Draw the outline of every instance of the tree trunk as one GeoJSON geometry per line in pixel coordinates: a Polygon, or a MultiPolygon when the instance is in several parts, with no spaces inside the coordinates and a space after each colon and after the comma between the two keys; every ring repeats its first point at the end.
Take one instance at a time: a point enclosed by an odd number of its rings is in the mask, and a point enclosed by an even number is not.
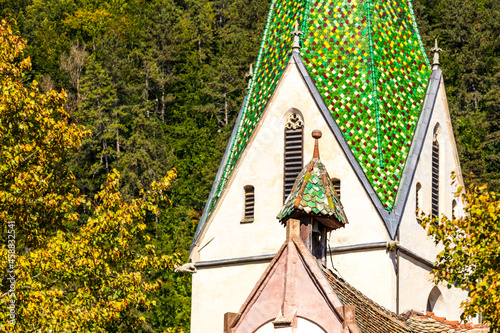
{"type": "Polygon", "coordinates": [[[224,95],[224,105],[225,103],[224,112],[224,121],[225,125],[228,125],[228,105],[227,96],[227,92],[225,92],[224,95]]]}
{"type": "Polygon", "coordinates": [[[162,89],[161,106],[161,117],[163,124],[165,121],[164,115],[165,109],[165,86],[164,81],[165,75],[163,71],[162,72],[162,89]]]}

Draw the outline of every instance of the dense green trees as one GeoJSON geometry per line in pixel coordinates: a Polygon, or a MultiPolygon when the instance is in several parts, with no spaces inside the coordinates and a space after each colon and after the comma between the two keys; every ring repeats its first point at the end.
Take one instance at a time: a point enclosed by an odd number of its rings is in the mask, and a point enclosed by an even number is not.
{"type": "Polygon", "coordinates": [[[0,332],[110,332],[137,331],[148,323],[143,314],[155,304],[149,295],[159,289],[161,281],[150,276],[155,273],[172,271],[174,264],[180,261],[173,256],[157,255],[150,236],[145,232],[148,216],[159,214],[158,205],[166,201],[166,192],[175,176],[175,170],[169,171],[165,177],[151,185],[149,190],[140,192],[140,197],[124,201],[120,193],[118,172],[114,170],[108,173],[106,181],[96,195],[89,198],[81,195],[75,184],[75,178],[65,160],[80,147],[82,140],[90,133],[82,127],[69,122],[69,115],[64,109],[66,93],[53,91],[42,93],[36,81],[25,80],[31,68],[31,60],[23,55],[26,42],[10,29],[7,21],[0,22],[0,232],[0,269],[3,273],[0,280],[0,306],[5,310],[0,312],[0,332]],[[76,208],[83,208],[88,212],[84,218],[79,218],[76,208]]]}
{"type": "Polygon", "coordinates": [[[463,172],[467,174],[473,172],[477,181],[489,183],[491,189],[496,190],[500,189],[500,129],[499,125],[500,111],[500,2],[493,0],[442,0],[438,1],[418,0],[415,3],[419,26],[428,50],[433,46],[434,39],[438,39],[440,47],[444,50],[441,55],[442,67],[444,74],[449,104],[458,145],[463,172]]]}
{"type": "MultiPolygon", "coordinates": [[[[270,0],[237,1],[153,0],[106,0],[102,1],[80,0],[27,0],[16,2],[0,2],[0,13],[17,19],[16,27],[28,41],[26,52],[32,58],[33,70],[26,75],[26,80],[38,79],[42,91],[66,89],[68,96],[67,110],[73,123],[84,125],[92,133],[83,140],[82,149],[67,158],[65,164],[74,175],[81,193],[93,198],[114,167],[121,173],[120,191],[127,203],[153,182],[162,179],[174,165],[179,175],[168,191],[172,206],[163,205],[163,213],[146,216],[146,230],[159,255],[181,252],[186,258],[191,240],[236,116],[246,92],[248,67],[256,59],[270,0]]],[[[146,321],[139,330],[159,332],[176,327],[178,331],[189,331],[190,293],[190,277],[165,271],[148,273],[151,281],[161,279],[160,291],[148,296],[157,305],[144,314],[146,321]]],[[[79,210],[81,222],[92,219],[93,209],[83,205],[79,210]]],[[[139,242],[133,245],[139,250],[144,244],[139,242]]]]}
{"type": "MultiPolygon", "coordinates": [[[[32,59],[34,70],[26,74],[25,80],[37,79],[42,91],[66,89],[69,100],[65,107],[73,123],[82,124],[91,131],[78,152],[66,158],[65,164],[75,176],[81,193],[94,197],[111,169],[116,168],[121,174],[120,190],[126,203],[136,196],[152,182],[160,180],[174,166],[179,175],[168,192],[173,205],[159,214],[146,216],[147,231],[161,255],[179,251],[185,256],[236,117],[246,92],[249,67],[255,62],[271,0],[21,0],[16,1],[0,1],[0,14],[17,19],[17,28],[28,41],[26,52],[32,59]]],[[[499,4],[497,0],[437,0],[413,0],[425,44],[430,50],[436,37],[444,51],[441,58],[464,173],[474,172],[480,181],[488,181],[493,189],[500,187],[499,166],[500,71],[499,4]]],[[[157,301],[156,309],[145,314],[147,322],[141,330],[159,332],[171,327],[189,330],[189,276],[154,272],[148,278],[162,280],[161,292],[149,296],[157,301]]],[[[93,213],[82,207],[79,212],[82,220],[88,218],[93,213]]]]}

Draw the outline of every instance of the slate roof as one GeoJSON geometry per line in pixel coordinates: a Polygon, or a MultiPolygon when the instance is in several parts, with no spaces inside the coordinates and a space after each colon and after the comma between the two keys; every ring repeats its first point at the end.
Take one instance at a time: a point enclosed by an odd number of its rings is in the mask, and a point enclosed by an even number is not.
{"type": "Polygon", "coordinates": [[[290,194],[278,215],[278,219],[284,224],[286,218],[296,212],[300,212],[325,217],[334,217],[343,225],[348,223],[341,203],[334,187],[325,167],[319,158],[313,158],[308,165],[303,168],[296,180],[290,194]]]}
{"type": "Polygon", "coordinates": [[[415,311],[408,311],[400,315],[398,315],[376,303],[349,284],[330,270],[326,268],[318,263],[334,291],[344,305],[354,305],[356,309],[355,317],[357,326],[359,327],[362,333],[457,333],[461,332],[474,333],[488,333],[489,329],[488,325],[476,324],[460,324],[459,321],[450,321],[443,317],[437,317],[431,312],[422,313],[415,311]]]}

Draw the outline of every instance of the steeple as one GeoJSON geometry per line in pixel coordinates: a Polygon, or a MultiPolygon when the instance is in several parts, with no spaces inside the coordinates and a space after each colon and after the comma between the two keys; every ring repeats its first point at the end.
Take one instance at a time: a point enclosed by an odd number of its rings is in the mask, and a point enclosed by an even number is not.
{"type": "Polygon", "coordinates": [[[377,200],[379,206],[388,213],[394,211],[397,197],[421,112],[426,89],[431,73],[431,68],[421,41],[411,3],[405,0],[386,1],[382,0],[333,1],[329,0],[273,0],[250,86],[239,116],[230,142],[195,237],[199,234],[206,218],[211,213],[224,190],[238,161],[245,149],[292,56],[299,57],[312,84],[311,90],[318,105],[331,119],[331,125],[346,144],[358,171],[365,180],[367,192],[377,200]]]}
{"type": "Polygon", "coordinates": [[[323,136],[320,130],[313,130],[312,135],[315,140],[315,145],[313,157],[309,163],[305,166],[297,178],[291,192],[278,215],[279,221],[287,226],[287,237],[300,236],[313,255],[318,259],[324,262],[326,259],[327,233],[332,230],[344,227],[348,222],[341,203],[326,169],[319,157],[319,147],[318,140],[323,136]]]}
{"type": "Polygon", "coordinates": [[[337,229],[348,223],[341,203],[326,169],[319,157],[319,148],[318,141],[322,135],[321,131],[315,129],[311,134],[315,140],[315,145],[313,158],[303,169],[297,178],[290,194],[278,215],[280,222],[285,223],[288,218],[313,217],[317,218],[330,230],[337,229]]]}

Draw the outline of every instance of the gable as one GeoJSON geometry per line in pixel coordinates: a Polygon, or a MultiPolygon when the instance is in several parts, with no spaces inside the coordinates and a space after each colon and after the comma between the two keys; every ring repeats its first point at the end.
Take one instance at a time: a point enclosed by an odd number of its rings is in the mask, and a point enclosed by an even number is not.
{"type": "Polygon", "coordinates": [[[339,133],[353,157],[351,164],[358,164],[355,168],[383,218],[390,234],[393,238],[399,223],[398,194],[403,186],[408,159],[412,154],[412,146],[424,103],[425,91],[430,73],[427,58],[421,44],[410,2],[400,0],[391,2],[367,0],[334,2],[330,0],[312,1],[274,0],[271,6],[257,63],[248,94],[242,107],[197,231],[195,235],[196,239],[223,192],[236,165],[247,145],[286,67],[291,51],[293,25],[297,20],[303,33],[301,55],[316,98],[337,125],[339,133]]]}
{"type": "MultiPolygon", "coordinates": [[[[280,82],[278,88],[273,96],[236,167],[237,172],[233,172],[224,191],[210,215],[207,208],[198,227],[198,232],[194,241],[190,257],[195,261],[202,260],[215,260],[249,256],[275,254],[281,244],[279,235],[283,233],[283,229],[276,217],[283,205],[284,131],[285,122],[291,112],[300,112],[304,120],[304,133],[310,133],[317,128],[324,133],[321,142],[321,156],[330,176],[342,180],[342,186],[349,190],[344,193],[346,218],[351,221],[353,227],[360,236],[358,242],[370,242],[388,238],[387,229],[359,179],[351,161],[345,153],[345,149],[337,139],[337,135],[331,129],[337,128],[330,114],[326,120],[306,83],[308,79],[301,76],[296,60],[301,57],[296,53],[297,57],[293,57],[280,82]],[[246,225],[239,223],[243,217],[244,189],[247,185],[255,185],[255,221],[246,225]],[[363,233],[363,228],[369,228],[371,233],[363,233]]],[[[314,139],[309,135],[304,135],[304,161],[309,160],[313,156],[314,139]]],[[[222,165],[219,172],[224,169],[222,165]]]]}
{"type": "Polygon", "coordinates": [[[342,332],[344,318],[338,311],[343,305],[333,291],[330,285],[315,260],[299,238],[290,238],[281,248],[258,282],[241,308],[238,317],[231,325],[230,333],[247,332],[253,332],[272,321],[277,325],[289,324],[296,328],[298,317],[306,319],[327,332],[342,332]]]}

